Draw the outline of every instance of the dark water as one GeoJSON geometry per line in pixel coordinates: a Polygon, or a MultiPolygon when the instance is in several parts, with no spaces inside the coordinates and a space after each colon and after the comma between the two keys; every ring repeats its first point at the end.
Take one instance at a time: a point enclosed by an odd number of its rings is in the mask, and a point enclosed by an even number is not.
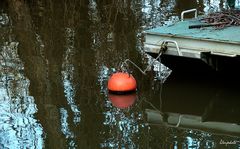
{"type": "Polygon", "coordinates": [[[155,78],[156,72],[150,71],[146,76],[141,74],[136,68],[130,67],[138,83],[138,90],[136,94],[118,96],[108,94],[106,87],[108,76],[117,69],[120,62],[129,58],[143,68],[147,67],[148,59],[143,52],[143,44],[142,31],[157,26],[165,25],[178,20],[181,11],[192,8],[198,8],[200,14],[204,14],[210,11],[215,11],[227,7],[223,1],[190,1],[184,0],[114,1],[101,0],[94,1],[74,0],[70,1],[66,0],[29,0],[25,1],[17,0],[1,0],[0,5],[0,91],[0,148],[20,149],[25,148],[81,148],[85,149],[112,148],[146,149],[189,148],[240,148],[240,98],[239,75],[238,71],[240,62],[238,58],[231,60],[223,59],[219,62],[227,66],[217,72],[202,61],[166,56],[162,57],[162,62],[171,69],[172,73],[162,86],[155,78]]]}

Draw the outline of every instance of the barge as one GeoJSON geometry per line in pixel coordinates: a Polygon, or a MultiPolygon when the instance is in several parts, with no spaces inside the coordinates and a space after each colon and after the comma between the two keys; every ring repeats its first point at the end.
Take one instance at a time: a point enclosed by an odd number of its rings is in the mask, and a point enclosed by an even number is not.
{"type": "Polygon", "coordinates": [[[148,53],[159,53],[162,43],[167,43],[167,51],[163,54],[183,57],[194,58],[203,60],[207,63],[211,57],[216,55],[223,57],[238,57],[240,54],[240,26],[232,26],[226,27],[222,29],[218,29],[213,26],[206,27],[200,28],[191,28],[200,24],[204,24],[200,22],[201,18],[197,16],[197,9],[192,9],[182,12],[181,17],[181,21],[178,22],[171,25],[159,27],[144,31],[145,40],[144,45],[144,51],[148,53]],[[195,12],[195,18],[184,20],[184,13],[195,12]]]}

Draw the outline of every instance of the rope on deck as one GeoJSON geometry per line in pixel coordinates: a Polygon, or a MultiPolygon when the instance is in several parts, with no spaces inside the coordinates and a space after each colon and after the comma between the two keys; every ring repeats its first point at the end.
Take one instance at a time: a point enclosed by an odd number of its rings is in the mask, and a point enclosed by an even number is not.
{"type": "Polygon", "coordinates": [[[232,26],[232,25],[235,26],[239,26],[240,24],[240,10],[225,10],[225,11],[213,13],[210,14],[206,17],[200,20],[202,21],[202,22],[210,24],[219,24],[215,26],[217,27],[216,28],[220,29],[225,27],[232,26]]]}
{"type": "Polygon", "coordinates": [[[211,13],[205,17],[204,17],[199,20],[203,23],[207,23],[206,24],[202,24],[191,26],[188,27],[191,28],[199,28],[213,26],[217,29],[222,29],[226,27],[233,26],[240,26],[240,10],[232,9],[230,10],[224,10],[220,12],[211,13]]]}

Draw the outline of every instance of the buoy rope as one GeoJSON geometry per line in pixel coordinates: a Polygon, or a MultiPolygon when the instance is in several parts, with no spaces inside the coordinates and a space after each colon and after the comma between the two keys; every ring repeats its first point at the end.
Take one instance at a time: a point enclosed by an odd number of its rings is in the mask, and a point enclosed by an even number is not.
{"type": "Polygon", "coordinates": [[[154,63],[154,62],[158,60],[164,51],[165,52],[167,49],[167,42],[162,42],[162,44],[161,44],[159,53],[157,57],[153,59],[153,61],[143,70],[136,64],[132,61],[129,59],[125,59],[127,60],[123,61],[120,67],[120,70],[125,71],[129,72],[128,71],[128,64],[127,62],[131,63],[131,64],[137,68],[142,74],[146,75],[147,70],[149,70],[154,63]],[[127,67],[124,67],[125,66],[127,67]]]}

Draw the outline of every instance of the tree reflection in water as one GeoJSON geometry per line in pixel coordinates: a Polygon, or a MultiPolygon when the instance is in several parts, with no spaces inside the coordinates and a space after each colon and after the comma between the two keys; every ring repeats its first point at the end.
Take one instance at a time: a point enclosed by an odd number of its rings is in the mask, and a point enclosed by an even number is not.
{"type": "Polygon", "coordinates": [[[135,110],[133,109],[139,107],[136,105],[132,105],[123,109],[118,108],[113,106],[113,104],[110,100],[108,96],[108,92],[106,86],[106,84],[108,77],[114,69],[110,69],[104,66],[100,71],[99,74],[99,83],[101,86],[101,91],[104,95],[105,99],[104,100],[103,111],[104,119],[103,124],[106,128],[107,126],[107,131],[103,131],[102,130],[101,135],[103,135],[105,139],[100,145],[101,148],[140,148],[144,146],[146,146],[146,142],[147,141],[143,141],[144,138],[146,140],[146,136],[142,134],[144,130],[148,131],[149,127],[148,126],[144,121],[144,116],[141,110],[135,110]]]}
{"type": "Polygon", "coordinates": [[[79,123],[81,119],[80,116],[81,113],[77,105],[76,105],[74,100],[75,96],[75,87],[72,82],[73,80],[73,75],[74,67],[71,60],[74,54],[74,36],[75,34],[73,29],[67,28],[66,31],[66,36],[67,40],[66,45],[66,52],[64,56],[64,61],[62,67],[63,67],[62,74],[63,83],[65,96],[67,99],[68,104],[70,105],[71,109],[74,114],[74,120],[73,120],[75,124],[79,123]]]}
{"type": "MultiPolygon", "coordinates": [[[[160,130],[144,121],[144,108],[149,107],[148,103],[139,104],[138,101],[147,100],[156,106],[159,98],[158,90],[155,95],[151,91],[152,80],[144,78],[140,75],[135,75],[139,82],[139,99],[134,106],[124,109],[118,109],[110,102],[106,88],[106,82],[108,75],[115,71],[119,63],[127,58],[129,58],[140,65],[147,63],[144,57],[141,36],[142,31],[148,28],[169,24],[179,19],[180,10],[186,9],[185,5],[180,5],[187,0],[143,0],[127,1],[77,0],[73,1],[65,0],[56,1],[32,0],[25,1],[15,0],[8,0],[11,19],[14,25],[15,35],[21,46],[18,50],[25,67],[24,71],[28,79],[23,76],[23,66],[16,53],[17,43],[8,35],[10,31],[5,28],[9,21],[5,14],[1,14],[0,21],[0,35],[5,34],[0,39],[2,57],[0,82],[1,104],[0,126],[1,147],[18,148],[43,148],[43,131],[41,126],[33,116],[37,110],[33,100],[38,104],[39,111],[38,115],[46,135],[44,142],[45,148],[158,148],[183,147],[188,148],[201,147],[205,147],[204,144],[220,143],[204,132],[198,136],[195,130],[169,129],[162,125],[160,130]],[[31,79],[31,96],[27,93],[31,79]],[[7,50],[13,54],[7,61],[7,50]],[[98,75],[100,87],[95,84],[98,75]],[[101,68],[100,74],[96,73],[101,68]]],[[[201,7],[200,12],[207,12],[211,5],[220,5],[223,1],[200,1],[189,1],[189,7],[196,6],[201,7]]]]}
{"type": "Polygon", "coordinates": [[[63,108],[60,109],[61,121],[61,130],[62,132],[65,136],[68,141],[69,138],[69,142],[68,147],[71,148],[76,148],[76,144],[74,139],[75,137],[74,133],[70,130],[68,122],[67,123],[68,114],[67,110],[63,108]]]}
{"type": "Polygon", "coordinates": [[[144,28],[146,29],[164,25],[171,24],[171,23],[179,20],[179,19],[176,13],[173,13],[174,6],[176,5],[176,0],[168,0],[170,1],[162,0],[164,1],[156,0],[145,0],[145,1],[141,3],[143,4],[142,9],[144,24],[144,28]]]}
{"type": "Polygon", "coordinates": [[[7,15],[1,12],[0,17],[0,37],[1,35],[0,44],[0,102],[0,148],[12,148],[16,149],[21,148],[37,148],[41,149],[44,145],[44,140],[43,129],[41,125],[38,121],[33,115],[37,112],[37,108],[33,97],[29,95],[29,89],[30,81],[23,75],[24,68],[23,64],[19,57],[17,53],[18,45],[19,43],[12,38],[11,33],[11,27],[9,23],[10,22],[7,15]]]}
{"type": "MultiPolygon", "coordinates": [[[[74,67],[71,60],[73,55],[74,55],[74,39],[75,35],[74,30],[73,30],[70,28],[66,28],[66,49],[64,57],[64,61],[62,67],[62,77],[64,90],[65,96],[67,100],[68,105],[70,106],[71,110],[74,114],[74,116],[73,121],[75,125],[79,123],[80,123],[81,118],[80,116],[81,113],[78,107],[75,103],[75,87],[74,87],[72,82],[73,80],[73,75],[74,67]]],[[[67,121],[68,116],[68,112],[66,109],[62,108],[60,109],[61,119],[61,129],[66,138],[67,139],[71,139],[68,146],[71,147],[75,147],[76,144],[74,140],[74,133],[70,131],[70,130],[68,126],[69,125],[67,121]]]]}

